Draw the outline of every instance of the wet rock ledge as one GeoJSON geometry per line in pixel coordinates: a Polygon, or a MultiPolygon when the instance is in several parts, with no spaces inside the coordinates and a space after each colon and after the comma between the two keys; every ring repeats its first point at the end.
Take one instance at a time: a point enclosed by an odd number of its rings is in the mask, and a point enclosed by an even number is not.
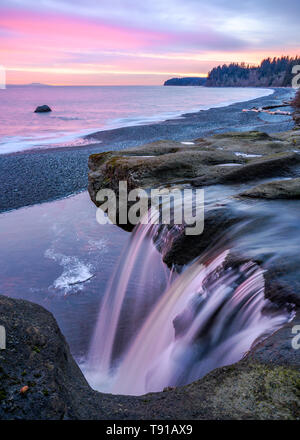
{"type": "Polygon", "coordinates": [[[247,358],[234,365],[215,370],[200,380],[189,385],[158,393],[152,393],[139,397],[106,395],[95,391],[90,388],[71,355],[67,344],[52,314],[40,306],[23,300],[18,300],[0,296],[0,324],[5,326],[7,334],[7,348],[0,351],[0,419],[102,419],[106,420],[119,419],[246,419],[300,419],[300,393],[299,352],[291,348],[292,326],[300,322],[300,316],[291,324],[287,325],[266,341],[248,354],[247,358]]]}
{"type": "Polygon", "coordinates": [[[188,144],[174,141],[159,141],[136,148],[131,148],[126,150],[101,153],[91,155],[89,159],[89,191],[92,201],[97,204],[96,197],[97,191],[102,188],[110,188],[117,191],[120,180],[127,180],[129,190],[137,187],[146,188],[154,188],[163,185],[188,184],[196,187],[239,182],[251,182],[261,178],[276,176],[277,177],[298,177],[300,165],[300,133],[297,129],[271,136],[265,133],[256,131],[219,134],[209,138],[197,139],[188,144]]]}
{"type": "MultiPolygon", "coordinates": [[[[242,202],[263,199],[299,199],[300,193],[300,133],[298,129],[271,135],[257,131],[224,133],[187,142],[161,141],[148,144],[137,148],[91,155],[89,159],[89,191],[92,201],[98,206],[96,195],[99,189],[108,188],[118,193],[119,180],[127,180],[128,190],[140,187],[146,189],[161,187],[166,188],[208,188],[213,185],[220,185],[224,188],[234,188],[235,194],[223,198],[221,203],[213,202],[205,206],[205,225],[202,235],[186,235],[184,227],[174,233],[171,228],[168,237],[158,235],[156,243],[167,266],[186,264],[204,252],[211,251],[215,243],[220,247],[220,241],[233,235],[231,228],[248,220],[258,221],[251,209],[241,209],[242,202]],[[160,241],[164,244],[160,250],[160,241]]],[[[290,302],[300,305],[298,274],[300,259],[297,255],[284,260],[279,258],[269,260],[267,249],[264,254],[260,254],[257,263],[262,266],[268,262],[268,270],[273,280],[278,278],[276,288],[268,289],[268,297],[279,303],[290,302]]],[[[166,227],[162,233],[167,234],[166,227]]],[[[247,232],[247,226],[243,229],[247,232]]]]}

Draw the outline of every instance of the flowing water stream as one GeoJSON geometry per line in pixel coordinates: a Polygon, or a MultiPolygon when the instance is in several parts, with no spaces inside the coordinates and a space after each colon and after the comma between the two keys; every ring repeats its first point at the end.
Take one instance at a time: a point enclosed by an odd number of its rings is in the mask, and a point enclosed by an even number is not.
{"type": "Polygon", "coordinates": [[[207,205],[231,205],[234,217],[247,219],[223,233],[223,240],[212,237],[212,249],[184,267],[170,269],[162,262],[162,257],[169,248],[175,235],[181,232],[180,226],[162,233],[160,224],[138,225],[131,234],[114,225],[98,225],[94,208],[86,192],[66,199],[9,212],[0,215],[0,235],[1,239],[0,260],[1,266],[0,281],[1,293],[16,298],[24,298],[40,304],[53,313],[69,344],[73,355],[81,367],[91,385],[96,389],[113,393],[140,394],[151,391],[159,391],[168,386],[177,386],[196,380],[215,368],[235,362],[244,356],[253,343],[275,331],[293,317],[292,313],[277,307],[265,298],[264,270],[271,270],[275,266],[281,268],[279,275],[284,284],[298,279],[300,259],[299,255],[300,237],[298,232],[300,201],[268,201],[248,202],[236,201],[229,196],[248,187],[217,187],[206,188],[205,200],[207,205]],[[229,264],[235,254],[245,256],[243,263],[229,264]],[[255,261],[264,262],[263,266],[258,266],[255,261]],[[18,255],[27,255],[25,260],[18,255]]]}
{"type": "Polygon", "coordinates": [[[110,281],[101,306],[87,361],[83,367],[84,372],[89,382],[95,389],[116,394],[139,395],[149,392],[160,391],[166,387],[184,385],[200,378],[213,369],[236,362],[244,356],[254,343],[277,330],[293,316],[289,311],[276,308],[264,295],[264,270],[250,260],[233,267],[225,263],[232,250],[220,246],[213,254],[202,255],[195,261],[178,272],[167,269],[155,245],[155,239],[159,225],[140,224],[134,230],[128,247],[120,257],[119,263],[110,281]],[[128,288],[129,280],[133,277],[139,278],[138,287],[132,296],[128,288]]]}

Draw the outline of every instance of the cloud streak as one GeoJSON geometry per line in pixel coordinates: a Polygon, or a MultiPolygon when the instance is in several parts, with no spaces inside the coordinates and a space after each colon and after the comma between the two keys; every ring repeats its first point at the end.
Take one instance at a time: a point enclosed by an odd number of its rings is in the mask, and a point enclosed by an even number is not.
{"type": "Polygon", "coordinates": [[[71,0],[45,0],[39,3],[32,0],[2,0],[0,8],[0,63],[8,68],[8,82],[36,81],[40,79],[50,83],[66,83],[66,76],[72,73],[83,84],[98,83],[109,84],[111,75],[115,76],[112,83],[125,84],[129,77],[140,83],[160,83],[171,74],[186,75],[193,73],[203,74],[219,63],[234,61],[259,62],[262,57],[286,54],[295,55],[300,35],[298,20],[300,13],[300,4],[291,0],[285,0],[284,4],[277,0],[258,0],[239,2],[235,0],[213,0],[206,2],[195,0],[145,0],[141,2],[134,0],[71,0]]]}

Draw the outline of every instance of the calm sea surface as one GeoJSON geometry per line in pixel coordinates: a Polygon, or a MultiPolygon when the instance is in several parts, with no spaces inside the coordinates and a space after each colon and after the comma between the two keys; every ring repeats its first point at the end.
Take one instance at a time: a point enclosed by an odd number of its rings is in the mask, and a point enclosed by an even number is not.
{"type": "Polygon", "coordinates": [[[27,86],[12,86],[0,91],[0,154],[8,153],[36,148],[47,148],[55,146],[62,146],[83,145],[94,141],[82,139],[83,136],[96,131],[155,122],[178,117],[185,113],[216,107],[223,106],[264,96],[272,93],[271,89],[243,88],[168,87],[160,86],[103,86],[99,87],[27,86]],[[36,106],[45,104],[49,105],[53,111],[45,114],[38,114],[34,113],[36,106]]]}

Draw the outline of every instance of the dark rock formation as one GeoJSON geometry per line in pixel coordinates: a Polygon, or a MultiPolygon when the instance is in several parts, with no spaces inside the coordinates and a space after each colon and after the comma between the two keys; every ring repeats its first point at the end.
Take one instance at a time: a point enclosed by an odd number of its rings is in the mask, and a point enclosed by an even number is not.
{"type": "Polygon", "coordinates": [[[141,187],[157,187],[164,183],[176,182],[190,179],[197,176],[201,168],[207,167],[209,163],[214,164],[220,164],[228,161],[243,162],[243,160],[238,158],[231,153],[219,151],[208,152],[201,146],[184,146],[180,142],[168,141],[159,141],[142,147],[125,150],[121,152],[110,152],[91,155],[89,159],[89,192],[93,202],[97,204],[96,199],[96,193],[100,188],[107,187],[117,191],[120,180],[126,180],[128,184],[129,189],[141,187]]]}
{"type": "Polygon", "coordinates": [[[224,133],[215,135],[209,138],[194,141],[197,143],[200,142],[209,146],[210,149],[221,149],[224,151],[232,151],[252,155],[254,154],[263,156],[266,155],[270,155],[274,153],[287,152],[291,151],[300,147],[300,133],[292,130],[291,131],[283,132],[271,136],[266,133],[258,131],[224,133]]]}
{"type": "Polygon", "coordinates": [[[300,199],[300,178],[294,178],[296,179],[284,180],[277,180],[263,184],[257,186],[239,194],[240,197],[258,198],[271,199],[300,199]]]}
{"type": "Polygon", "coordinates": [[[69,349],[52,315],[41,307],[28,301],[11,299],[0,295],[0,325],[6,326],[7,338],[7,349],[0,351],[0,419],[87,419],[91,420],[158,419],[202,419],[299,419],[300,358],[296,350],[292,349],[291,340],[294,335],[291,330],[293,325],[299,324],[300,316],[252,350],[245,359],[232,366],[216,369],[200,380],[186,386],[138,397],[113,395],[98,393],[90,388],[70,354],[69,349]]]}
{"type": "Polygon", "coordinates": [[[185,227],[174,231],[172,226],[164,226],[160,228],[157,235],[154,239],[158,249],[162,254],[163,260],[170,268],[174,265],[182,266],[189,263],[201,254],[211,259],[214,252],[214,247],[217,243],[219,252],[222,247],[226,248],[226,244],[230,227],[243,220],[243,216],[234,212],[229,205],[215,205],[205,209],[205,226],[202,234],[196,235],[185,235],[185,227]]]}
{"type": "Polygon", "coordinates": [[[291,152],[289,153],[278,153],[257,159],[253,159],[243,166],[237,168],[215,169],[208,175],[202,175],[192,181],[193,186],[201,186],[222,183],[246,182],[258,179],[258,178],[271,177],[276,174],[279,176],[284,176],[292,172],[293,167],[300,163],[300,154],[291,152]]]}
{"type": "Polygon", "coordinates": [[[50,112],[52,111],[50,107],[47,105],[41,105],[43,106],[38,106],[35,110],[34,112],[37,113],[41,113],[50,112]]]}
{"type": "Polygon", "coordinates": [[[183,78],[173,78],[168,80],[164,82],[164,86],[204,86],[206,82],[206,78],[194,77],[185,77],[183,78]]]}
{"type": "Polygon", "coordinates": [[[128,191],[135,188],[154,188],[163,185],[176,184],[190,181],[200,174],[213,173],[217,166],[225,162],[236,163],[243,163],[246,161],[241,157],[237,157],[234,153],[225,151],[215,150],[208,151],[206,147],[201,144],[188,146],[184,145],[179,142],[169,141],[160,141],[140,147],[116,152],[110,152],[91,155],[89,159],[89,184],[88,188],[92,201],[99,207],[99,203],[95,200],[98,191],[103,188],[108,188],[112,189],[118,194],[119,181],[126,181],[128,186],[128,191]]]}
{"type": "Polygon", "coordinates": [[[184,145],[180,142],[170,141],[159,141],[136,148],[114,152],[109,152],[91,155],[89,159],[89,192],[92,200],[98,206],[96,195],[100,188],[110,188],[117,192],[120,179],[128,182],[128,190],[135,188],[152,188],[164,185],[173,185],[185,183],[189,183],[195,186],[204,186],[221,183],[254,181],[259,178],[270,176],[286,176],[291,177],[298,174],[297,167],[300,163],[300,154],[292,150],[300,146],[300,136],[295,132],[289,132],[273,137],[261,132],[252,132],[219,134],[207,139],[197,139],[193,145],[184,145]],[[253,153],[263,157],[252,157],[253,153]]]}
{"type": "Polygon", "coordinates": [[[88,418],[92,404],[89,400],[89,396],[93,394],[71,355],[67,344],[57,325],[53,316],[42,307],[27,301],[11,299],[0,295],[0,325],[5,326],[7,338],[5,350],[0,351],[0,374],[1,378],[0,391],[0,419],[7,419],[23,418],[28,419],[43,419],[88,418]],[[25,386],[29,386],[25,395],[19,392],[25,386]],[[82,405],[81,399],[85,396],[86,404],[82,405]]]}

